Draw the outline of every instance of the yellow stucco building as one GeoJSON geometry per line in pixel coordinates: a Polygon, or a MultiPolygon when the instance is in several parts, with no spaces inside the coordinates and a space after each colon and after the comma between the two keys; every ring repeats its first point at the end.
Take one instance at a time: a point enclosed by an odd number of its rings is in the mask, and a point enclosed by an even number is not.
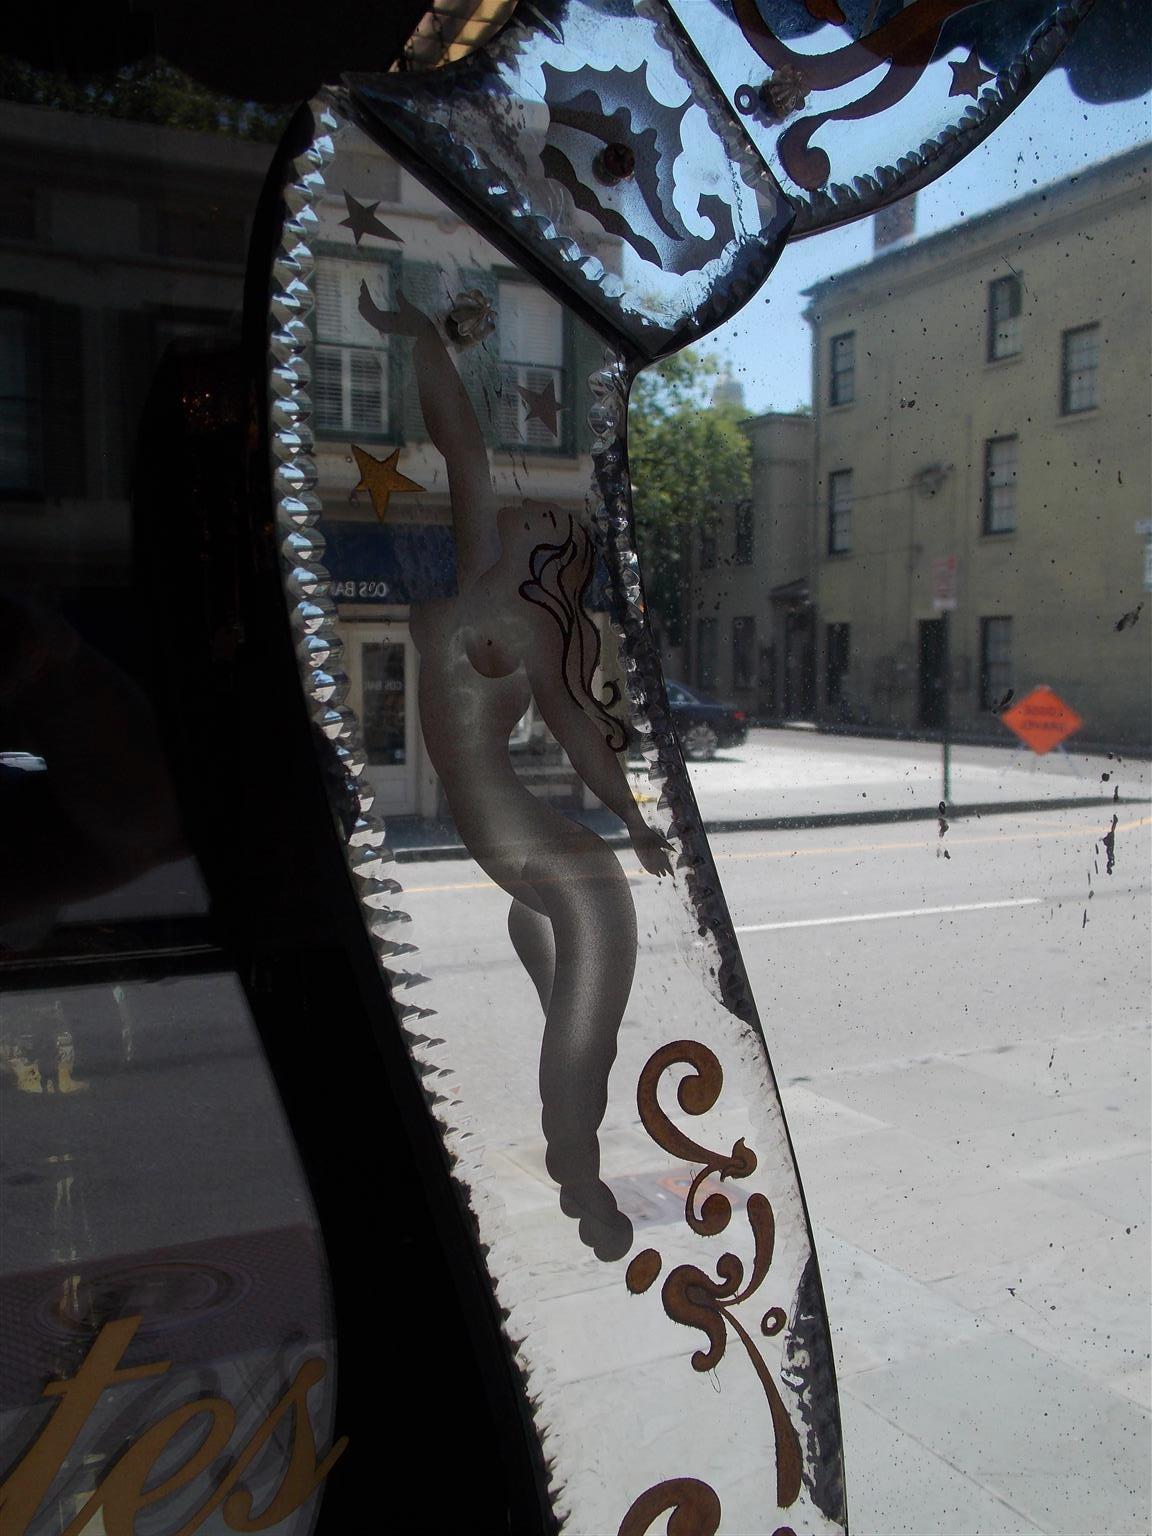
{"type": "Polygon", "coordinates": [[[1107,745],[1147,745],[1152,736],[1148,546],[1152,472],[1149,455],[1152,234],[1149,205],[1150,146],[1146,144],[941,233],[902,242],[808,290],[813,342],[814,458],[811,505],[812,711],[816,717],[884,728],[935,731],[944,721],[946,678],[951,721],[958,733],[976,737],[1004,733],[993,712],[1040,683],[1051,686],[1085,720],[1079,739],[1107,745]]]}

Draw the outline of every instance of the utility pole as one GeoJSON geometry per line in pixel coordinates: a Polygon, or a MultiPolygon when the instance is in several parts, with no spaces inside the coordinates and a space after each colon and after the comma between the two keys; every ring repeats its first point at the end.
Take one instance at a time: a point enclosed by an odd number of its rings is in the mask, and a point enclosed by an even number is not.
{"type": "Polygon", "coordinates": [[[955,554],[932,561],[933,607],[940,615],[941,629],[941,646],[940,669],[941,673],[942,799],[945,805],[949,805],[951,790],[951,655],[950,615],[957,605],[957,595],[959,562],[955,554]]]}
{"type": "Polygon", "coordinates": [[[942,798],[946,807],[950,805],[951,789],[951,673],[950,609],[942,611],[942,685],[943,689],[942,710],[942,798]]]}

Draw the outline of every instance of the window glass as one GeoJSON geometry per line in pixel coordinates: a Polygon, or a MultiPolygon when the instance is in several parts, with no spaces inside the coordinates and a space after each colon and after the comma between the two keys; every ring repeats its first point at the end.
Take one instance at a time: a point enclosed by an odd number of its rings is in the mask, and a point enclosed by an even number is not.
{"type": "Polygon", "coordinates": [[[561,439],[561,411],[564,398],[564,323],[562,307],[545,292],[527,283],[502,281],[499,286],[499,348],[501,363],[501,410],[499,416],[501,440],[513,443],[520,442],[537,447],[558,447],[561,439]]]}
{"type": "Polygon", "coordinates": [[[828,481],[828,514],[827,549],[829,554],[838,554],[850,552],[852,548],[852,526],[853,482],[851,469],[832,472],[828,481]]]}
{"type": "Polygon", "coordinates": [[[850,665],[850,625],[845,623],[830,623],[826,629],[827,660],[826,667],[825,702],[831,706],[839,705],[843,696],[844,681],[850,665]]]}
{"type": "Polygon", "coordinates": [[[698,687],[706,691],[713,690],[717,685],[718,635],[718,620],[713,616],[699,618],[697,625],[697,647],[695,680],[698,687]]]}
{"type": "Polygon", "coordinates": [[[1022,280],[1017,274],[995,279],[989,286],[989,357],[994,360],[1019,354],[1022,346],[1022,280]]]}
{"type": "MultiPolygon", "coordinates": [[[[348,119],[343,89],[296,174],[272,309],[237,353],[249,224],[290,108],[232,102],[155,64],[78,81],[56,69],[3,71],[0,142],[36,189],[14,195],[0,327],[0,1163],[6,1230],[1,1262],[0,1482],[27,1458],[101,1340],[149,1375],[100,1394],[53,1466],[28,1536],[264,1526],[294,1536],[355,1530],[401,1478],[436,1530],[529,1528],[477,1485],[526,1439],[544,1447],[556,1517],[586,1530],[826,1531],[841,1495],[795,1470],[840,1432],[811,1383],[829,1379],[802,1205],[779,1188],[796,1145],[832,1323],[854,1530],[1051,1529],[1085,1504],[1100,1530],[1141,1530],[1148,1514],[1148,1169],[1150,385],[1149,270],[1147,95],[1119,4],[1093,8],[1113,52],[1075,51],[962,166],[879,214],[792,244],[737,320],[669,362],[683,410],[633,388],[593,333],[348,119]],[[236,1423],[198,1475],[136,1513],[94,1502],[185,1414],[190,1422],[146,1468],[152,1494],[212,1425],[236,1423]],[[637,560],[612,435],[628,414],[659,466],[637,560]],[[471,426],[469,492],[491,501],[497,538],[469,543],[454,437],[471,426]],[[507,1366],[508,1421],[460,1388],[475,1356],[495,1397],[507,1366]],[[203,1512],[243,1471],[251,1508],[203,1512]],[[272,421],[252,417],[251,377],[266,365],[272,421]],[[718,1069],[674,1054],[711,1029],[718,1069]],[[603,1099],[576,1124],[592,1053],[603,1099]],[[424,1203],[442,1175],[442,1247],[424,1203]],[[650,1500],[674,1474],[680,1510],[650,1500]],[[388,328],[405,300],[426,323],[388,328]],[[476,1283],[466,1324],[452,1287],[476,1283]]],[[[532,77],[568,114],[553,208],[589,247],[559,280],[631,295],[636,338],[701,314],[718,265],[685,282],[682,257],[722,234],[728,147],[698,187],[683,176],[711,129],[675,70],[615,50],[623,6],[604,0],[591,40],[567,6],[584,73],[532,77]],[[638,79],[659,97],[656,132],[640,133],[638,79]],[[628,118],[633,149],[585,133],[628,118]],[[667,230],[648,217],[675,182],[667,230]]],[[[801,198],[824,212],[964,147],[970,125],[1030,70],[1012,63],[1016,2],[957,8],[910,110],[909,161],[873,152],[883,117],[822,120],[810,151],[859,154],[860,181],[801,198]],[[945,104],[961,130],[934,138],[945,104]]],[[[848,59],[865,13],[891,31],[932,6],[764,4],[761,18],[803,51],[848,59]]],[[[802,132],[827,100],[793,72],[744,61],[724,87],[753,133],[802,132]]],[[[476,18],[430,16],[409,56],[466,49],[476,18]]],[[[452,132],[485,116],[475,97],[415,84],[452,132]]],[[[345,73],[322,18],[303,39],[305,78],[345,73]]],[[[731,6],[675,8],[703,44],[732,31],[731,6]]],[[[533,97],[514,152],[531,156],[544,105],[533,97]]],[[[772,203],[743,181],[734,229],[772,203]]],[[[245,67],[226,27],[211,68],[245,67]]]]}
{"type": "Polygon", "coordinates": [[[830,383],[829,404],[834,405],[845,405],[853,402],[855,398],[855,336],[853,332],[832,337],[830,344],[830,383]]]}
{"type": "Polygon", "coordinates": [[[1062,341],[1062,409],[1065,415],[1091,409],[1099,404],[1098,385],[1099,363],[1099,325],[1094,324],[1063,332],[1062,341]]]}
{"type": "Polygon", "coordinates": [[[755,527],[753,503],[749,500],[741,500],[735,507],[735,528],[734,555],[736,565],[751,565],[755,557],[755,527]]]}
{"type": "Polygon", "coordinates": [[[752,687],[756,684],[755,669],[755,653],[756,631],[755,618],[751,616],[743,616],[732,619],[732,670],[733,688],[744,690],[752,687]]]}
{"type": "Polygon", "coordinates": [[[999,534],[1014,532],[1016,527],[1017,497],[1017,470],[1019,455],[1019,440],[1014,436],[990,439],[985,446],[984,533],[999,534]]]}
{"type": "Polygon", "coordinates": [[[366,643],[362,649],[363,685],[363,719],[365,745],[371,762],[404,763],[406,755],[406,691],[405,648],[402,643],[381,641],[366,643]]]}
{"type": "Polygon", "coordinates": [[[36,495],[41,488],[40,443],[40,407],[37,354],[39,331],[37,312],[31,305],[0,300],[0,493],[10,495],[36,495]]]}
{"type": "Polygon", "coordinates": [[[1002,706],[1012,692],[1013,672],[1012,643],[1012,619],[1005,617],[981,618],[980,625],[981,645],[980,704],[982,709],[991,710],[1002,706]]]}
{"type": "Polygon", "coordinates": [[[314,388],[318,427],[328,430],[348,430],[369,435],[385,433],[388,429],[388,341],[370,328],[359,313],[360,285],[366,281],[373,299],[380,304],[389,304],[392,285],[390,268],[385,265],[368,265],[321,253],[317,263],[315,320],[318,340],[314,388]]]}

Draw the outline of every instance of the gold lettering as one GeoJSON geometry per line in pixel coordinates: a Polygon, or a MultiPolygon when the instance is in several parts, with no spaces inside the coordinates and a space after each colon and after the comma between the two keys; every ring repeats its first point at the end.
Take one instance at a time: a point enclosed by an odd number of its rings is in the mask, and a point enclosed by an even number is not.
{"type": "MultiPolygon", "coordinates": [[[[349,1443],[344,1436],[319,1460],[307,1403],[308,1391],[326,1376],[326,1364],[316,1357],[305,1360],[283,1395],[245,1445],[208,1499],[173,1536],[191,1536],[220,1505],[231,1529],[244,1533],[268,1530],[304,1504],[319,1487],[349,1443]],[[253,1514],[253,1494],[239,1482],[280,1422],[290,1413],[294,1416],[288,1467],[275,1494],[263,1512],[253,1514]]],[[[99,1511],[108,1536],[133,1536],[138,1512],[195,1481],[225,1452],[236,1426],[235,1409],[224,1398],[201,1398],[172,1411],[143,1432],[117,1460],[61,1535],[78,1536],[99,1511]],[[196,1450],[173,1472],[154,1486],[147,1488],[148,1478],[164,1449],[189,1424],[204,1415],[211,1415],[211,1426],[196,1450]]],[[[105,1325],[73,1379],[49,1382],[42,1395],[62,1399],[46,1426],[0,1488],[0,1506],[4,1536],[26,1536],[28,1527],[103,1393],[109,1387],[165,1373],[171,1361],[121,1370],[119,1364],[142,1320],[134,1317],[105,1325]]]]}
{"type": "Polygon", "coordinates": [[[138,1316],[105,1325],[73,1379],[51,1381],[43,1390],[43,1397],[58,1397],[62,1400],[39,1436],[0,1488],[0,1510],[5,1536],[23,1536],[103,1392],[110,1387],[164,1373],[169,1367],[169,1361],[121,1370],[118,1366],[142,1319],[138,1316]]]}
{"type": "MultiPolygon", "coordinates": [[[[175,1409],[142,1434],[117,1461],[61,1536],[79,1536],[98,1509],[102,1511],[106,1536],[134,1536],[136,1514],[193,1481],[225,1451],[235,1426],[235,1412],[231,1404],[220,1398],[204,1398],[175,1409]],[[172,1474],[145,1492],[143,1488],[158,1456],[185,1426],[204,1414],[212,1415],[212,1426],[195,1452],[172,1474]]],[[[183,1529],[192,1532],[201,1521],[205,1510],[183,1529]]]]}

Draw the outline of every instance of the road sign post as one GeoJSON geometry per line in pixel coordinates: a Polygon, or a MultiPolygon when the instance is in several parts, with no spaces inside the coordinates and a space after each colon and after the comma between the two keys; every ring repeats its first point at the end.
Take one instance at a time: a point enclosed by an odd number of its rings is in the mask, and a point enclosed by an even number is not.
{"type": "Polygon", "coordinates": [[[958,559],[954,554],[932,560],[933,608],[941,614],[942,630],[942,681],[943,691],[941,715],[942,741],[942,801],[947,806],[950,801],[951,771],[951,679],[950,614],[957,607],[958,559]]]}

